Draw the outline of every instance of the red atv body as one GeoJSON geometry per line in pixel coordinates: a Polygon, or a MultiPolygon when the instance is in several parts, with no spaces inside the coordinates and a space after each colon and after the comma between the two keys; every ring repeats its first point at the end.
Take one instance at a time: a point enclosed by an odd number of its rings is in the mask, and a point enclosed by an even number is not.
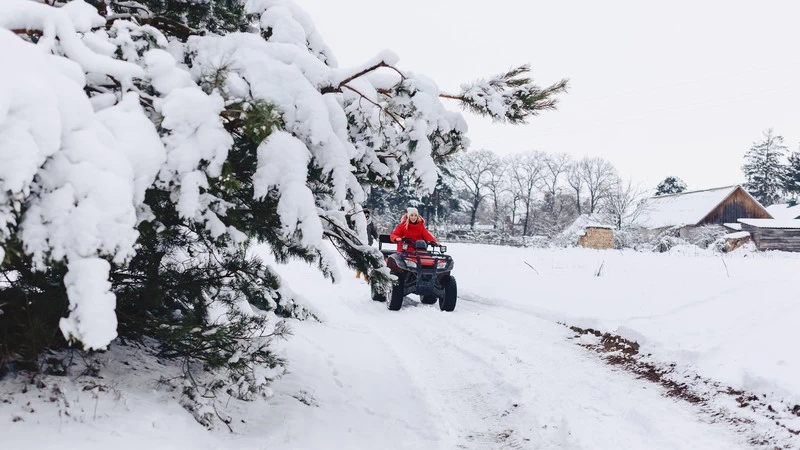
{"type": "Polygon", "coordinates": [[[433,304],[438,301],[441,310],[450,312],[455,309],[457,298],[457,286],[456,279],[451,274],[454,264],[452,257],[446,254],[447,247],[420,240],[415,242],[408,239],[404,239],[401,252],[382,244],[394,244],[390,240],[388,235],[380,235],[379,240],[379,248],[385,258],[388,267],[397,278],[390,291],[385,294],[372,291],[372,299],[378,301],[387,301],[387,307],[394,311],[401,309],[406,294],[418,294],[423,304],[433,304]]]}

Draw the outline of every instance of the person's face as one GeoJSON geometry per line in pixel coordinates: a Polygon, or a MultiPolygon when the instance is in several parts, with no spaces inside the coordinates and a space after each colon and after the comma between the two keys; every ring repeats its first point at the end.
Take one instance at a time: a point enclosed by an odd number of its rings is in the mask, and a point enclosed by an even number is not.
{"type": "Polygon", "coordinates": [[[419,219],[419,215],[414,213],[410,213],[409,216],[409,221],[412,223],[416,223],[419,219]]]}

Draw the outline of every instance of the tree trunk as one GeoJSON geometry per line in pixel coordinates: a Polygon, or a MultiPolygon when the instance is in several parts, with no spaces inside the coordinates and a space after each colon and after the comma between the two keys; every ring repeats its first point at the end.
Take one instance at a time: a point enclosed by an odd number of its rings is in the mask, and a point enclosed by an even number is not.
{"type": "Polygon", "coordinates": [[[529,224],[530,209],[530,205],[527,202],[526,205],[525,217],[523,227],[523,236],[527,236],[529,224]]]}
{"type": "Polygon", "coordinates": [[[472,205],[472,217],[470,217],[469,225],[470,229],[475,229],[475,220],[478,216],[478,207],[480,204],[480,202],[476,200],[472,205]]]}

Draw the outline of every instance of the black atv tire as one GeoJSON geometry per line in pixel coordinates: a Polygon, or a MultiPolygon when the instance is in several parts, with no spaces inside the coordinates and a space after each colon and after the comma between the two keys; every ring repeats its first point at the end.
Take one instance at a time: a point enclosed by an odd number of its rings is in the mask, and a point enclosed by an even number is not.
{"type": "Polygon", "coordinates": [[[405,295],[404,294],[405,278],[405,274],[398,274],[397,276],[398,280],[393,284],[392,289],[388,296],[389,298],[387,304],[388,309],[392,311],[397,311],[401,309],[404,299],[405,295]]]}
{"type": "Polygon", "coordinates": [[[452,312],[455,308],[457,300],[457,285],[455,277],[450,276],[446,282],[444,289],[444,296],[438,300],[441,311],[452,312]]]}
{"type": "Polygon", "coordinates": [[[379,293],[374,290],[374,288],[371,288],[371,297],[373,301],[381,302],[385,302],[386,300],[386,294],[384,293],[379,293]]]}
{"type": "Polygon", "coordinates": [[[438,298],[434,295],[430,295],[421,296],[420,299],[421,303],[428,305],[434,304],[437,302],[438,298]]]}

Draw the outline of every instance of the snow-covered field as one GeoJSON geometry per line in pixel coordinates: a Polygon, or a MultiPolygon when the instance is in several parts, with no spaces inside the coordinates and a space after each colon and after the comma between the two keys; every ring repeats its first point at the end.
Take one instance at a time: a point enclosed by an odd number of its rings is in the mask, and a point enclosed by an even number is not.
{"type": "Polygon", "coordinates": [[[679,247],[666,254],[574,249],[538,250],[460,245],[451,247],[454,257],[465,262],[457,266],[463,289],[461,295],[470,300],[522,311],[555,321],[612,332],[639,342],[647,352],[653,352],[660,359],[696,366],[697,372],[735,387],[780,395],[800,404],[800,351],[796,350],[800,318],[800,256],[788,253],[739,253],[725,256],[691,247],[679,247]]]}
{"type": "MultiPolygon", "coordinates": [[[[223,426],[210,432],[202,428],[171,398],[176,394],[155,382],[166,370],[157,361],[129,348],[104,354],[108,369],[100,380],[90,377],[45,377],[46,387],[23,389],[25,380],[17,379],[0,385],[0,430],[5,448],[102,449],[219,449],[500,449],[721,449],[748,448],[753,436],[737,432],[728,422],[715,420],[692,404],[664,396],[663,388],[603,362],[597,355],[576,344],[582,341],[559,322],[617,333],[639,341],[656,360],[679,363],[708,379],[789,401],[800,399],[800,352],[796,352],[796,324],[800,319],[800,303],[796,298],[800,256],[781,254],[741,254],[722,257],[680,248],[667,255],[611,251],[525,249],[460,244],[451,246],[461,296],[456,311],[448,315],[411,297],[397,314],[370,300],[368,285],[352,277],[335,286],[326,282],[316,270],[296,262],[280,268],[283,278],[318,311],[324,322],[293,322],[294,335],[284,345],[291,372],[273,385],[274,395],[267,401],[228,403],[233,434],[223,426]]],[[[787,448],[800,447],[797,437],[764,428],[761,432],[787,448]]]]}

